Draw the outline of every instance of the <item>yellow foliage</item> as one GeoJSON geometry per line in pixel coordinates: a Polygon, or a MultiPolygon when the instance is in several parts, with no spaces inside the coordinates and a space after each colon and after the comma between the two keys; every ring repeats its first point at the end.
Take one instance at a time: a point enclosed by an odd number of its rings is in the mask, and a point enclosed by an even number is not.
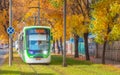
{"type": "Polygon", "coordinates": [[[84,24],[85,20],[83,16],[84,15],[79,14],[81,15],[76,15],[68,16],[67,19],[67,25],[71,26],[70,27],[71,32],[80,36],[84,35],[82,34],[85,33],[86,33],[88,29],[87,30],[89,23],[88,25],[86,24],[87,25],[84,24]]]}
{"type": "Polygon", "coordinates": [[[92,33],[96,35],[95,39],[97,42],[102,43],[105,41],[109,41],[116,40],[120,38],[120,32],[119,34],[120,30],[119,29],[120,25],[119,21],[120,17],[118,14],[120,13],[120,3],[119,5],[120,1],[118,0],[114,0],[106,1],[108,0],[104,0],[102,1],[98,1],[94,6],[93,5],[94,9],[92,12],[92,18],[93,16],[91,23],[92,27],[90,28],[92,33]]]}

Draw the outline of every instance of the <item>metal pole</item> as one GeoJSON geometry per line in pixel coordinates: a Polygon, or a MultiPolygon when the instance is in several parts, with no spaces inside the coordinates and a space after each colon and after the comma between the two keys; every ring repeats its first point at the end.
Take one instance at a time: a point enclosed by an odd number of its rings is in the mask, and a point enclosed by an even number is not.
{"type": "Polygon", "coordinates": [[[40,24],[40,0],[38,2],[38,27],[40,24]]]}
{"type": "Polygon", "coordinates": [[[38,17],[34,16],[34,25],[36,25],[36,18],[38,17]]]}
{"type": "MultiPolygon", "coordinates": [[[[12,64],[12,35],[9,35],[9,66],[13,65],[12,64]]],[[[12,0],[9,0],[9,26],[12,26],[12,0]]]]}
{"type": "Polygon", "coordinates": [[[67,66],[66,59],[66,0],[64,0],[63,13],[64,26],[64,33],[63,31],[64,35],[64,43],[63,56],[63,67],[66,67],[67,66]]]}

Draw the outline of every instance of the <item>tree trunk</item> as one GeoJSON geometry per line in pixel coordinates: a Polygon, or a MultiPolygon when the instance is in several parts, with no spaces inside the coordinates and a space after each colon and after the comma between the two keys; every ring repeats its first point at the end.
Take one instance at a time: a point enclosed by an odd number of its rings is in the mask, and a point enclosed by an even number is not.
{"type": "Polygon", "coordinates": [[[103,49],[102,56],[102,64],[105,64],[105,55],[106,45],[107,41],[105,41],[103,45],[103,49]]]}
{"type": "Polygon", "coordinates": [[[86,60],[90,60],[88,47],[88,33],[84,33],[84,37],[85,49],[86,60]]]}
{"type": "Polygon", "coordinates": [[[55,52],[55,39],[53,42],[53,47],[52,48],[54,54],[55,52]]]}
{"type": "Polygon", "coordinates": [[[95,54],[95,58],[98,58],[98,43],[96,43],[96,49],[95,54]]]}
{"type": "Polygon", "coordinates": [[[78,35],[74,35],[75,45],[75,52],[74,57],[77,58],[79,57],[78,46],[78,42],[79,36],[78,35]]]}
{"type": "Polygon", "coordinates": [[[57,44],[58,54],[60,54],[60,51],[59,42],[60,41],[56,40],[57,44]]]}
{"type": "Polygon", "coordinates": [[[60,45],[61,49],[60,47],[61,50],[60,50],[63,56],[63,49],[62,40],[62,36],[60,39],[60,45]]]}

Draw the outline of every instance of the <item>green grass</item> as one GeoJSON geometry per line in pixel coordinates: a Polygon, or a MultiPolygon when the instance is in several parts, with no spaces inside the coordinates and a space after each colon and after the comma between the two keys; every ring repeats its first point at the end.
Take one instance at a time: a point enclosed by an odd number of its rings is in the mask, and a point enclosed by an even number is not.
{"type": "Polygon", "coordinates": [[[52,60],[50,64],[50,65],[37,64],[29,65],[23,62],[19,56],[15,53],[14,56],[13,64],[10,68],[8,64],[8,59],[7,57],[5,63],[1,66],[0,67],[0,75],[120,75],[120,69],[116,68],[112,66],[98,64],[94,64],[90,62],[85,61],[81,61],[75,60],[71,58],[67,58],[67,62],[68,66],[66,67],[62,67],[62,58],[61,56],[53,55],[52,56],[52,60]]]}

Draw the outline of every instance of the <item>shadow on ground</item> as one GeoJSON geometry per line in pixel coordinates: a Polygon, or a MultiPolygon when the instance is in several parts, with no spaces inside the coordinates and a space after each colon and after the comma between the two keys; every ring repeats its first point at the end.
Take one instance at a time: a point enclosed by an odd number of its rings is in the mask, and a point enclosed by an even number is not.
{"type": "MultiPolygon", "coordinates": [[[[38,64],[40,63],[34,64],[35,63],[29,65],[62,65],[63,60],[62,56],[58,55],[53,55],[51,56],[51,60],[50,64],[42,63],[44,64],[38,64]]],[[[93,63],[88,61],[78,60],[73,59],[75,58],[67,58],[66,61],[67,61],[67,65],[92,65],[93,63]]]]}
{"type": "Polygon", "coordinates": [[[0,75],[4,75],[2,74],[7,75],[18,75],[16,74],[20,75],[18,74],[23,75],[54,75],[51,73],[38,73],[38,74],[31,72],[26,72],[14,71],[4,70],[0,70],[0,75]]]}
{"type": "MultiPolygon", "coordinates": [[[[66,61],[68,65],[91,65],[94,64],[88,61],[78,60],[73,59],[75,58],[67,58],[66,61]]],[[[54,55],[52,55],[51,61],[50,65],[61,65],[62,63],[62,56],[54,55]]]]}
{"type": "MultiPolygon", "coordinates": [[[[67,58],[66,60],[68,65],[92,65],[93,63],[88,61],[78,60],[73,59],[75,58],[67,58]]],[[[49,65],[62,65],[63,60],[62,56],[58,55],[52,55],[51,58],[51,63],[49,65]]],[[[14,57],[13,61],[15,62],[12,64],[22,64],[20,65],[25,64],[26,64],[28,63],[24,63],[20,57],[18,56],[19,57],[14,57]]],[[[32,65],[47,65],[49,64],[41,64],[37,63],[39,64],[29,64],[32,65]]],[[[4,64],[8,64],[8,61],[8,60],[6,60],[7,63],[4,64]]]]}

